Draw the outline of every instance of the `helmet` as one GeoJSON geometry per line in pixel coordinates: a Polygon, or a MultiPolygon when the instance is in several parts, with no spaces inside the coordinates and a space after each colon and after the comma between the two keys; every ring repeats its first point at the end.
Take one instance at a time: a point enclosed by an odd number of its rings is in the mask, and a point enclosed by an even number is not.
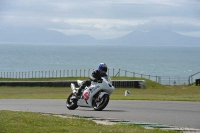
{"type": "Polygon", "coordinates": [[[107,65],[104,63],[100,63],[100,65],[99,65],[98,69],[100,72],[101,73],[106,73],[107,71],[107,65]]]}

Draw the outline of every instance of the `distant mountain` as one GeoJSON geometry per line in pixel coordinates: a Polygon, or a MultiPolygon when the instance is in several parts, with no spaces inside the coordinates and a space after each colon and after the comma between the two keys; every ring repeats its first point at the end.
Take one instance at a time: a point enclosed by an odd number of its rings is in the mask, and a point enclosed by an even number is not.
{"type": "Polygon", "coordinates": [[[161,30],[156,30],[147,32],[138,31],[134,31],[122,37],[113,39],[103,40],[102,43],[116,44],[120,44],[137,45],[181,45],[199,45],[200,47],[200,38],[196,37],[191,37],[182,35],[171,31],[161,30]]]}
{"type": "Polygon", "coordinates": [[[21,43],[19,42],[26,43],[54,43],[75,44],[84,44],[93,45],[97,44],[108,45],[114,44],[112,45],[124,45],[122,44],[131,45],[176,45],[180,46],[185,45],[189,46],[190,45],[199,45],[200,47],[200,38],[196,37],[191,37],[182,35],[171,31],[161,30],[155,30],[147,32],[138,31],[134,31],[124,36],[117,38],[113,39],[101,40],[97,40],[94,38],[88,35],[66,35],[60,32],[51,30],[40,29],[22,28],[8,28],[6,29],[0,29],[0,42],[16,42],[21,43]]]}
{"type": "Polygon", "coordinates": [[[88,35],[72,35],[68,36],[62,33],[57,31],[41,29],[25,28],[7,28],[5,29],[0,29],[0,42],[16,42],[20,43],[20,42],[24,43],[28,42],[29,43],[61,43],[72,44],[76,43],[78,44],[93,43],[97,40],[88,35]]]}

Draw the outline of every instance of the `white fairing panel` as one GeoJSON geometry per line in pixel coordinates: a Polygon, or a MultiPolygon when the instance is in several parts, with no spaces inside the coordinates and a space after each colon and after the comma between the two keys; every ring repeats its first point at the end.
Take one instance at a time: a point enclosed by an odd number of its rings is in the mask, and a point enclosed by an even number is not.
{"type": "MultiPolygon", "coordinates": [[[[107,78],[102,77],[103,80],[102,83],[92,82],[91,86],[90,87],[86,87],[86,88],[83,93],[84,95],[84,92],[89,92],[89,98],[86,102],[86,100],[84,100],[84,96],[80,99],[78,100],[77,105],[80,106],[86,106],[91,107],[92,105],[93,96],[98,93],[101,89],[103,91],[101,95],[100,93],[100,97],[101,97],[105,94],[109,94],[110,95],[114,90],[115,89],[113,85],[112,87],[111,80],[111,79],[107,77],[107,78]]],[[[83,82],[81,81],[77,81],[78,84],[80,84],[83,82]]]]}
{"type": "Polygon", "coordinates": [[[77,80],[77,83],[80,87],[83,83],[83,81],[79,80],[77,80]]]}

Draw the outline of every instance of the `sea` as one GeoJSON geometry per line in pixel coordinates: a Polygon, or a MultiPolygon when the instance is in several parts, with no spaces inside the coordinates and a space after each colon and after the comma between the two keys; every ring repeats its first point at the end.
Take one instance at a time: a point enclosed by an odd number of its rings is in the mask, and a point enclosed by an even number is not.
{"type": "Polygon", "coordinates": [[[112,68],[125,70],[137,73],[149,75],[166,76],[174,76],[187,77],[200,71],[200,46],[143,46],[119,45],[78,45],[56,44],[42,44],[20,43],[0,43],[0,72],[38,71],[59,70],[68,70],[91,69],[89,68],[97,69],[99,64],[99,63],[103,62],[107,64],[108,68],[112,68]]]}

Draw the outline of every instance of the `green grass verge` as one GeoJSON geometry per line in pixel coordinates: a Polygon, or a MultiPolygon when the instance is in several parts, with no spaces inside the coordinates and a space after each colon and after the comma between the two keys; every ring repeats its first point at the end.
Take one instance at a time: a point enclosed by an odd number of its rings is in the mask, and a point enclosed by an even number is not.
{"type": "MultiPolygon", "coordinates": [[[[179,101],[200,101],[200,87],[186,86],[176,86],[174,87],[167,87],[155,89],[156,88],[148,88],[144,89],[124,88],[116,88],[111,96],[111,100],[158,100],[179,101]],[[130,96],[125,96],[125,90],[129,90],[131,94],[130,96]]],[[[69,95],[71,93],[71,89],[68,87],[2,87],[4,86],[0,87],[0,99],[66,99],[69,95]]]]}
{"type": "Polygon", "coordinates": [[[104,125],[98,124],[90,120],[82,119],[83,118],[76,119],[78,118],[63,118],[57,117],[50,115],[43,115],[39,113],[25,112],[4,111],[0,111],[0,121],[1,119],[0,126],[0,132],[3,133],[89,133],[87,132],[96,133],[178,133],[174,131],[163,131],[158,129],[150,130],[144,129],[143,127],[132,125],[124,125],[120,124],[114,125],[104,125]]]}
{"type": "MultiPolygon", "coordinates": [[[[179,86],[165,86],[149,80],[145,78],[146,82],[146,89],[124,88],[116,88],[111,96],[111,100],[159,100],[178,101],[200,101],[200,86],[191,85],[189,86],[185,85],[179,86]],[[132,94],[129,96],[124,96],[125,90],[129,90],[132,94]]],[[[3,98],[7,99],[11,98],[12,99],[16,98],[17,99],[66,99],[71,92],[71,91],[70,87],[9,87],[1,86],[0,89],[0,98],[3,99],[3,98]]],[[[82,78],[73,77],[75,78],[71,78],[41,79],[35,79],[35,81],[48,80],[46,81],[65,80],[75,80],[79,79],[84,80],[89,78],[82,78]]],[[[137,79],[135,78],[116,77],[118,78],[111,78],[114,80],[133,80],[137,79]]],[[[11,82],[14,79],[10,79],[11,82]]],[[[31,79],[26,79],[29,80],[31,79]]]]}

